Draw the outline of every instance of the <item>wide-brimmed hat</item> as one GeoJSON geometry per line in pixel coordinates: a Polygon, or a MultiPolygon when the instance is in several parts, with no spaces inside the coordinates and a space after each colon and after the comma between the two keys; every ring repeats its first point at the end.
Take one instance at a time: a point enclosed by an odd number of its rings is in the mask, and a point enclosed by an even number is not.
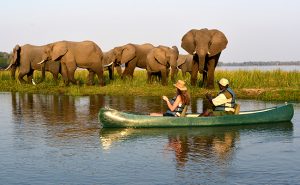
{"type": "Polygon", "coordinates": [[[225,78],[221,78],[223,79],[220,79],[218,83],[223,86],[225,87],[225,86],[229,85],[229,81],[225,78]]]}
{"type": "Polygon", "coordinates": [[[185,85],[185,82],[181,80],[179,80],[176,82],[177,83],[173,85],[180,90],[184,91],[188,89],[187,88],[185,85]]]}

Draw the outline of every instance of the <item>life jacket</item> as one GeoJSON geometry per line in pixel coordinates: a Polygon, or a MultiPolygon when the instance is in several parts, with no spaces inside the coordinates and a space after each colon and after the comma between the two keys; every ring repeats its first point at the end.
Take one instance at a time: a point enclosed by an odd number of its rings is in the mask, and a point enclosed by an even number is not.
{"type": "Polygon", "coordinates": [[[228,88],[218,93],[218,95],[226,93],[226,91],[230,93],[232,97],[232,98],[231,102],[229,102],[219,105],[215,107],[215,111],[225,111],[225,108],[234,108],[235,104],[236,95],[235,95],[234,91],[230,88],[228,86],[228,88]]]}
{"type": "MultiPolygon", "coordinates": [[[[185,104],[180,104],[174,109],[176,110],[172,111],[169,109],[168,108],[167,113],[173,114],[174,116],[178,115],[175,113],[179,113],[179,116],[181,114],[185,106],[185,104]]],[[[172,105],[173,105],[177,97],[176,95],[175,97],[174,97],[170,100],[169,100],[172,105]]]]}

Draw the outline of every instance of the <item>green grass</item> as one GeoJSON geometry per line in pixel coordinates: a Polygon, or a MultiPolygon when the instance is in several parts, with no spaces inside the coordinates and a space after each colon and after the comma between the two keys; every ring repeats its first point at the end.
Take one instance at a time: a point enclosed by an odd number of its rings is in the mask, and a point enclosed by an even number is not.
{"type": "MultiPolygon", "coordinates": [[[[147,84],[146,71],[135,71],[133,80],[122,80],[115,74],[115,80],[110,81],[108,78],[108,73],[105,71],[105,78],[106,86],[102,87],[97,85],[98,82],[95,76],[96,86],[86,86],[85,84],[87,80],[88,73],[85,69],[81,71],[76,71],[75,78],[79,81],[81,85],[71,85],[67,87],[64,85],[60,77],[58,84],[54,82],[50,73],[47,73],[45,81],[35,86],[31,84],[21,84],[17,81],[10,78],[10,71],[0,71],[0,91],[5,92],[5,91],[50,94],[61,94],[78,96],[81,95],[104,94],[108,95],[141,96],[152,96],[173,95],[175,91],[171,81],[169,80],[168,86],[162,86],[159,82],[155,82],[152,84],[147,84]]],[[[242,70],[236,71],[227,71],[217,70],[215,76],[216,81],[223,77],[228,78],[230,82],[230,86],[234,89],[239,99],[247,99],[289,101],[300,101],[300,72],[296,71],[283,71],[279,70],[269,71],[261,71],[257,70],[249,71],[242,70]]],[[[197,87],[191,87],[189,78],[188,76],[185,80],[192,96],[195,97],[204,97],[204,94],[209,91],[215,95],[218,91],[217,84],[214,90],[209,90],[197,87]]],[[[41,72],[35,72],[34,77],[37,82],[41,79],[41,72]]],[[[176,79],[183,79],[180,73],[176,79]]]]}

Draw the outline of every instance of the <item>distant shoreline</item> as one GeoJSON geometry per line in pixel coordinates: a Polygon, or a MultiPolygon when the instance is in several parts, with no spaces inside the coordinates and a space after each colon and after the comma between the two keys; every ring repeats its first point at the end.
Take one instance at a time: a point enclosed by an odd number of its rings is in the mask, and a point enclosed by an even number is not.
{"type": "Polygon", "coordinates": [[[274,61],[265,62],[259,61],[248,61],[250,62],[245,62],[239,63],[235,62],[229,63],[220,62],[219,61],[218,66],[297,66],[299,65],[300,67],[300,61],[292,61],[288,62],[274,61]]]}

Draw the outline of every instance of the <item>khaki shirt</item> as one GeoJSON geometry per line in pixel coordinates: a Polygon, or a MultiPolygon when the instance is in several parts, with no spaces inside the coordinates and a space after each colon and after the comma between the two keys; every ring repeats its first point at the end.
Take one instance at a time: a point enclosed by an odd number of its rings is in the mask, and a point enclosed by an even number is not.
{"type": "MultiPolygon", "coordinates": [[[[212,104],[213,102],[214,106],[218,106],[224,104],[226,105],[224,106],[228,106],[232,105],[230,104],[232,100],[232,96],[231,95],[227,95],[227,98],[226,95],[223,93],[220,94],[216,97],[212,99],[212,104]]],[[[230,111],[234,112],[235,111],[234,108],[231,108],[225,107],[225,111],[230,111]]]]}

